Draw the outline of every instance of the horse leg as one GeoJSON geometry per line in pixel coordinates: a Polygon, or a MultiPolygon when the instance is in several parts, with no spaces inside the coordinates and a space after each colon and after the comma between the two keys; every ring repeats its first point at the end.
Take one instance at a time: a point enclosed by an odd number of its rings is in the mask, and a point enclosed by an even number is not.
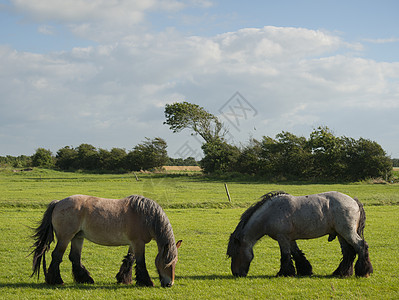
{"type": "Polygon", "coordinates": [[[62,284],[60,285],[64,284],[64,283],[61,277],[59,266],[61,262],[69,241],[62,240],[58,240],[57,244],[53,252],[52,253],[52,259],[49,267],[46,273],[46,270],[45,273],[45,279],[46,283],[53,285],[62,284]]]}
{"type": "Polygon", "coordinates": [[[312,267],[310,263],[306,258],[304,254],[299,248],[296,242],[297,241],[291,241],[291,251],[295,264],[296,270],[298,275],[303,276],[309,276],[313,274],[312,269],[312,267]]]}
{"type": "Polygon", "coordinates": [[[367,242],[363,240],[360,243],[360,248],[358,252],[358,259],[355,265],[355,272],[356,276],[367,277],[372,273],[373,273],[373,268],[369,257],[368,246],[367,242]]]}
{"type": "Polygon", "coordinates": [[[337,270],[332,274],[334,275],[343,276],[349,276],[353,274],[353,262],[355,258],[356,254],[358,254],[358,259],[355,265],[355,272],[356,276],[368,277],[373,271],[373,268],[369,258],[368,245],[356,232],[351,233],[346,236],[341,237],[340,241],[342,249],[344,256],[343,260],[337,270]],[[348,275],[344,274],[342,275],[338,272],[341,265],[345,263],[345,258],[344,249],[348,249],[347,259],[350,270],[348,275]]]}
{"type": "Polygon", "coordinates": [[[76,236],[72,239],[71,244],[71,250],[69,255],[69,259],[72,263],[72,271],[75,282],[80,283],[86,283],[93,284],[94,282],[93,278],[90,275],[86,268],[82,265],[81,260],[81,253],[83,245],[84,238],[82,237],[76,236]]]}
{"type": "Polygon", "coordinates": [[[154,286],[154,284],[150,278],[146,267],[145,256],[145,246],[144,242],[139,242],[141,243],[136,243],[134,246],[134,253],[136,260],[135,273],[136,271],[136,284],[140,286],[154,286]]]}
{"type": "Polygon", "coordinates": [[[356,255],[356,251],[355,250],[343,237],[339,235],[338,237],[341,247],[341,249],[343,257],[337,269],[333,272],[332,276],[346,277],[350,277],[353,273],[353,263],[356,255]]]}
{"type": "Polygon", "coordinates": [[[278,271],[277,276],[295,276],[295,268],[292,261],[291,256],[290,246],[290,242],[288,239],[284,238],[279,238],[278,241],[280,248],[281,257],[280,262],[281,264],[279,272],[278,271]]]}
{"type": "Polygon", "coordinates": [[[117,282],[118,283],[128,284],[132,283],[132,267],[135,259],[132,248],[130,246],[127,254],[123,260],[119,271],[116,276],[117,282]]]}

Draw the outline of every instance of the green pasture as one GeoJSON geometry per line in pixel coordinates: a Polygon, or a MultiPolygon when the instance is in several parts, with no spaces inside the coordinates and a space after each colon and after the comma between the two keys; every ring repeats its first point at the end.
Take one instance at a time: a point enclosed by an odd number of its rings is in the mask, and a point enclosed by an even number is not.
{"type": "MultiPolygon", "coordinates": [[[[175,174],[137,174],[139,182],[134,174],[104,175],[57,172],[37,169],[32,172],[14,172],[7,170],[0,171],[0,299],[37,299],[42,298],[65,299],[122,299],[126,298],[141,299],[216,299],[220,298],[255,299],[315,299],[319,298],[354,299],[399,299],[398,231],[399,227],[399,184],[307,184],[301,183],[281,184],[247,180],[212,180],[195,173],[175,174]],[[128,247],[104,247],[86,241],[83,250],[83,262],[95,280],[95,285],[74,284],[71,273],[71,265],[66,254],[60,270],[66,285],[54,287],[45,284],[42,273],[39,280],[31,277],[31,257],[27,257],[32,242],[30,228],[41,218],[47,204],[54,199],[61,199],[73,194],[87,194],[104,197],[120,198],[132,194],[142,194],[155,200],[163,206],[172,224],[176,238],[184,241],[179,253],[175,285],[169,289],[161,288],[155,266],[156,244],[152,241],[147,247],[147,266],[156,286],[152,288],[118,285],[114,277],[118,271],[128,247]],[[283,190],[295,195],[315,193],[331,190],[337,190],[358,198],[364,203],[367,217],[365,235],[370,247],[370,256],[375,270],[370,278],[334,278],[329,276],[338,265],[341,257],[338,240],[328,243],[327,237],[297,242],[312,263],[315,274],[311,277],[291,278],[275,278],[279,265],[279,249],[276,242],[265,236],[254,248],[255,257],[247,278],[232,278],[230,271],[230,263],[225,254],[229,235],[234,229],[242,212],[262,195],[272,190],[283,190]],[[224,183],[228,186],[232,201],[227,199],[224,183]]],[[[47,262],[51,259],[48,253],[47,262]]]]}

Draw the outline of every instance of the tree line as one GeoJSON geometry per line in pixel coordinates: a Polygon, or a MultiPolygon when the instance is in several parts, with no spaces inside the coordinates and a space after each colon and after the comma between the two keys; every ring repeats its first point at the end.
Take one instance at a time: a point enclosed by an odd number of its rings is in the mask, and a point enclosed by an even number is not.
{"type": "Polygon", "coordinates": [[[169,158],[167,154],[167,142],[163,139],[158,137],[152,139],[146,138],[144,142],[140,143],[128,152],[124,149],[120,148],[113,148],[109,150],[95,147],[89,144],[82,144],[75,148],[70,146],[66,146],[58,150],[55,155],[49,150],[42,148],[38,148],[32,156],[27,156],[11,157],[13,156],[0,157],[0,164],[20,168],[34,167],[53,168],[66,171],[80,170],[106,172],[116,172],[120,173],[132,171],[149,170],[160,167],[164,165],[196,165],[197,163],[194,158],[178,159],[169,158]]]}
{"type": "Polygon", "coordinates": [[[200,165],[205,173],[219,173],[234,172],[259,176],[271,179],[356,181],[371,178],[381,177],[387,179],[392,176],[392,160],[388,157],[383,149],[377,142],[362,138],[358,139],[343,136],[337,138],[329,128],[321,126],[314,130],[307,138],[283,131],[274,138],[265,135],[261,140],[251,139],[247,145],[240,147],[230,144],[225,138],[226,131],[218,118],[197,105],[186,102],[167,104],[165,108],[166,125],[175,133],[188,129],[204,138],[202,149],[205,157],[200,161],[200,165]]]}
{"type": "Polygon", "coordinates": [[[261,140],[253,139],[245,147],[241,148],[231,145],[221,139],[203,145],[205,156],[201,163],[203,170],[209,173],[215,173],[235,172],[265,177],[272,179],[356,181],[371,178],[376,178],[380,177],[386,179],[390,178],[392,174],[392,162],[378,143],[364,138],[356,139],[345,137],[337,137],[326,127],[319,127],[312,132],[309,138],[299,137],[289,132],[281,132],[274,138],[264,136],[261,140]]]}
{"type": "MultiPolygon", "coordinates": [[[[322,126],[313,130],[308,138],[284,131],[278,134],[274,138],[264,135],[260,140],[252,139],[245,145],[240,147],[229,143],[225,137],[227,131],[218,118],[198,105],[186,102],[165,105],[165,123],[175,134],[187,128],[204,139],[202,146],[204,156],[199,164],[205,174],[219,174],[230,173],[247,174],[269,179],[357,181],[369,178],[376,178],[381,177],[388,180],[392,175],[392,166],[398,166],[399,159],[392,159],[388,157],[383,149],[377,142],[362,138],[356,139],[344,136],[338,137],[327,127],[322,126]]],[[[33,156],[5,157],[0,157],[0,164],[21,168],[34,166],[64,170],[82,170],[108,172],[124,172],[144,170],[149,170],[166,165],[198,165],[194,158],[169,158],[167,154],[167,142],[160,137],[152,139],[147,138],[128,152],[124,149],[116,148],[109,150],[95,147],[89,144],[82,144],[76,148],[69,146],[59,149],[54,156],[50,150],[38,148],[33,156]]]]}

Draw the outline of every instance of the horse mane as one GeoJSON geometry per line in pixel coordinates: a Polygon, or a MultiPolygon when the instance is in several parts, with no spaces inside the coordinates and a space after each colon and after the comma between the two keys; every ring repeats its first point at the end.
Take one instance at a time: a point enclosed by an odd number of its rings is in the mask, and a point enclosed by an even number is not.
{"type": "Polygon", "coordinates": [[[252,205],[242,214],[239,222],[234,232],[230,236],[227,252],[227,257],[231,257],[236,254],[237,254],[240,240],[241,240],[242,231],[247,223],[253,214],[264,204],[268,201],[275,197],[279,195],[284,195],[288,193],[281,191],[272,191],[260,197],[260,200],[256,203],[252,205]]]}
{"type": "Polygon", "coordinates": [[[167,249],[167,251],[163,251],[162,255],[164,258],[166,264],[172,263],[177,257],[177,250],[176,246],[172,227],[168,218],[161,206],[159,204],[152,200],[143,196],[137,195],[132,195],[128,197],[130,200],[130,207],[137,213],[143,217],[145,224],[153,235],[158,245],[162,247],[162,249],[167,249]]]}

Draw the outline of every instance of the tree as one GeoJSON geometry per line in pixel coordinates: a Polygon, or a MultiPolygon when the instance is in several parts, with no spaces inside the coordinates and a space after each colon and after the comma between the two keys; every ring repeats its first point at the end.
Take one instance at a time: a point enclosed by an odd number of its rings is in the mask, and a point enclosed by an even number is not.
{"type": "Polygon", "coordinates": [[[389,178],[392,174],[392,162],[380,145],[376,142],[361,138],[357,140],[345,138],[345,146],[344,150],[345,156],[345,160],[347,168],[345,174],[348,180],[360,180],[368,178],[374,178],[378,177],[385,178],[389,178]]]}
{"type": "Polygon", "coordinates": [[[77,149],[77,155],[78,153],[77,162],[77,167],[80,169],[90,170],[94,170],[98,168],[99,166],[99,156],[97,151],[95,147],[89,144],[81,144],[77,149]]]}
{"type": "Polygon", "coordinates": [[[32,165],[36,167],[51,168],[54,166],[54,159],[50,150],[47,150],[43,148],[38,148],[35,153],[32,157],[32,165]]]}
{"type": "Polygon", "coordinates": [[[167,145],[166,141],[158,137],[151,140],[148,138],[143,142],[134,147],[132,151],[127,154],[126,159],[126,164],[129,170],[134,171],[144,170],[148,170],[153,168],[160,167],[166,164],[168,160],[167,151],[167,145]]]}
{"type": "Polygon", "coordinates": [[[277,175],[288,177],[296,179],[300,179],[304,178],[309,170],[307,168],[307,164],[310,158],[310,151],[308,151],[306,138],[302,137],[298,137],[291,133],[282,131],[282,133],[277,134],[276,137],[278,146],[277,147],[277,151],[279,152],[277,165],[279,166],[276,169],[277,175]]]}
{"type": "Polygon", "coordinates": [[[261,157],[262,149],[261,142],[255,139],[251,139],[248,145],[243,148],[240,153],[237,163],[237,172],[253,175],[260,175],[261,171],[264,166],[262,156],[261,157]]]}
{"type": "Polygon", "coordinates": [[[0,166],[3,167],[7,166],[11,166],[15,168],[26,168],[32,166],[32,156],[21,155],[17,157],[16,157],[8,155],[4,157],[2,156],[0,156],[0,166]]]}
{"type": "Polygon", "coordinates": [[[313,177],[317,178],[332,179],[339,179],[341,176],[345,167],[342,162],[342,142],[340,138],[336,137],[328,127],[319,127],[310,134],[310,138],[308,142],[309,147],[312,154],[312,172],[313,177]]]}
{"type": "Polygon", "coordinates": [[[223,126],[216,116],[208,112],[203,108],[198,105],[185,102],[181,102],[183,103],[166,104],[165,109],[165,115],[166,121],[163,123],[170,126],[169,127],[174,133],[182,131],[184,129],[191,129],[195,134],[199,134],[207,143],[222,138],[221,133],[223,126]]]}
{"type": "Polygon", "coordinates": [[[65,146],[65,147],[58,150],[56,156],[56,167],[57,167],[62,170],[71,170],[76,168],[77,162],[78,153],[77,150],[71,147],[67,146],[65,146]]]}
{"type": "Polygon", "coordinates": [[[127,154],[125,149],[119,148],[112,148],[110,152],[111,155],[110,170],[123,170],[125,167],[124,162],[125,164],[125,159],[127,154]]]}
{"type": "Polygon", "coordinates": [[[236,147],[227,143],[228,142],[218,139],[211,142],[208,142],[202,145],[202,147],[204,154],[204,158],[200,162],[201,167],[205,173],[228,172],[236,171],[235,170],[238,159],[240,155],[240,150],[236,147]]]}
{"type": "Polygon", "coordinates": [[[127,155],[125,149],[117,148],[113,148],[109,151],[105,149],[100,149],[98,150],[99,162],[99,167],[101,170],[112,171],[121,171],[124,169],[125,165],[124,166],[126,155],[127,155]]]}

